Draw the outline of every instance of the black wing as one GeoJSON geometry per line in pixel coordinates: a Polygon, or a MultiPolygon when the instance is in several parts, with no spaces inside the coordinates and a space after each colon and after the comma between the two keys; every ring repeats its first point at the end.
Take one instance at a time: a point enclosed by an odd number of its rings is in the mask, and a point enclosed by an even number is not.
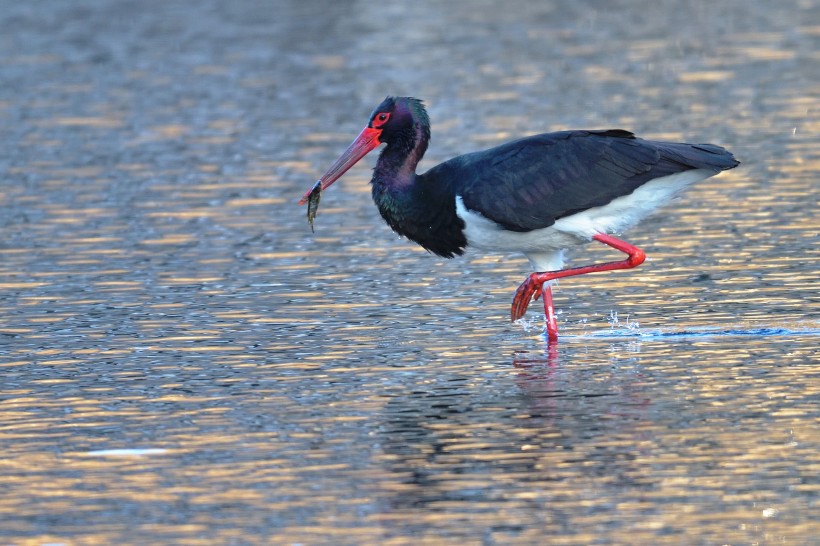
{"type": "Polygon", "coordinates": [[[604,205],[621,196],[629,194],[643,184],[653,179],[692,169],[707,169],[716,172],[732,168],[738,163],[729,152],[720,147],[707,144],[691,144],[647,141],[621,130],[602,131],[569,131],[537,135],[518,140],[487,150],[457,157],[433,168],[423,176],[451,185],[451,191],[461,196],[467,208],[478,212],[509,230],[523,232],[550,226],[558,219],[589,208],[604,205]]]}

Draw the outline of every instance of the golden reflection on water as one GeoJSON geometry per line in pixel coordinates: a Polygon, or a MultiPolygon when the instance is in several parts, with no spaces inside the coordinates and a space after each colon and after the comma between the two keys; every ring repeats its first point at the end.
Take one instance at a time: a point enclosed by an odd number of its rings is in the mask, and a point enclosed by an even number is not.
{"type": "MultiPolygon", "coordinates": [[[[4,494],[0,496],[1,540],[16,544],[202,543],[399,544],[580,544],[808,543],[819,535],[817,325],[818,119],[810,68],[817,49],[804,45],[820,31],[802,22],[797,4],[785,25],[753,2],[702,45],[664,22],[629,29],[616,59],[590,29],[615,29],[617,24],[574,28],[569,10],[531,4],[526,9],[544,9],[557,28],[523,25],[519,32],[549,54],[538,62],[496,39],[512,8],[490,23],[482,11],[442,4],[402,15],[409,32],[394,35],[388,45],[375,32],[331,54],[304,54],[310,79],[277,73],[290,59],[246,68],[247,56],[203,58],[173,76],[150,69],[128,69],[124,81],[51,81],[40,93],[0,100],[3,127],[24,126],[6,175],[15,182],[0,187],[0,367],[3,371],[0,424],[4,494]],[[707,140],[725,144],[738,154],[744,166],[704,183],[627,237],[650,255],[639,270],[564,280],[556,292],[563,343],[546,352],[539,330],[506,323],[513,291],[528,272],[523,257],[469,255],[455,263],[434,257],[391,234],[369,202],[368,160],[324,195],[314,236],[295,200],[358,132],[368,112],[362,97],[381,97],[387,84],[427,98],[435,124],[428,164],[523,134],[579,126],[621,126],[655,138],[707,140]],[[452,63],[420,64],[440,38],[428,26],[450,21],[452,63]],[[412,66],[389,82],[366,76],[373,51],[381,51],[380,66],[412,66]],[[643,338],[624,336],[626,316],[644,332],[716,332],[720,335],[643,338]],[[328,76],[327,91],[289,98],[284,85],[328,76]],[[458,19],[481,22],[469,30],[483,41],[466,56],[458,19]],[[742,16],[748,9],[783,30],[765,32],[742,16]],[[248,111],[224,92],[253,90],[248,111]],[[786,328],[785,335],[733,335],[763,328],[786,328]],[[328,120],[326,102],[353,107],[328,120]],[[169,101],[140,104],[137,88],[169,101]],[[505,63],[481,56],[499,46],[505,63]],[[32,117],[7,123],[18,106],[32,117]],[[173,93],[207,82],[202,94],[173,93]],[[615,311],[621,323],[608,339],[609,325],[615,311]],[[136,450],[130,455],[99,455],[113,449],[136,450]]],[[[63,54],[6,55],[0,68],[60,66],[63,54]]],[[[572,255],[572,264],[612,258],[612,251],[591,246],[572,255]]]]}

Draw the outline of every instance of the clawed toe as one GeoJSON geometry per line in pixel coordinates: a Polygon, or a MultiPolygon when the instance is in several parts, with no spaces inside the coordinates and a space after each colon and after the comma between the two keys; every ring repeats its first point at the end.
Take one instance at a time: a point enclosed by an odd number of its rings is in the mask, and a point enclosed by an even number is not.
{"type": "Polygon", "coordinates": [[[533,299],[537,300],[540,295],[542,284],[533,273],[520,285],[516,292],[511,309],[511,321],[515,321],[523,318],[530,303],[533,299]]]}

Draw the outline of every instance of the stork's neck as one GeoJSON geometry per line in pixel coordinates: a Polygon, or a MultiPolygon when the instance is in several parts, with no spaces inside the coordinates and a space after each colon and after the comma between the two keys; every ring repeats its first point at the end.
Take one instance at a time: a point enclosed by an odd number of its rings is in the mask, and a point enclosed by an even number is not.
{"type": "Polygon", "coordinates": [[[390,141],[381,153],[374,171],[372,182],[374,186],[389,189],[396,189],[405,188],[411,185],[415,179],[416,167],[427,149],[430,137],[429,128],[421,124],[417,124],[405,133],[390,141]]]}

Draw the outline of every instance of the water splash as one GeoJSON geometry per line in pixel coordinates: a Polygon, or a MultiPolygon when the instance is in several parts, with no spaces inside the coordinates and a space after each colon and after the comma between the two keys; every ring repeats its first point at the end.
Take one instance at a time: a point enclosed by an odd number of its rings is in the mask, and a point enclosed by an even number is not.
{"type": "Polygon", "coordinates": [[[543,330],[544,328],[543,318],[533,319],[527,319],[526,317],[522,317],[514,322],[514,324],[519,325],[523,328],[526,333],[528,333],[534,330],[543,330]]]}
{"type": "Polygon", "coordinates": [[[629,332],[633,332],[638,335],[640,335],[640,324],[636,321],[630,321],[630,315],[625,315],[625,322],[621,323],[617,311],[610,311],[610,315],[607,319],[610,327],[610,331],[614,332],[622,328],[629,332]]]}

